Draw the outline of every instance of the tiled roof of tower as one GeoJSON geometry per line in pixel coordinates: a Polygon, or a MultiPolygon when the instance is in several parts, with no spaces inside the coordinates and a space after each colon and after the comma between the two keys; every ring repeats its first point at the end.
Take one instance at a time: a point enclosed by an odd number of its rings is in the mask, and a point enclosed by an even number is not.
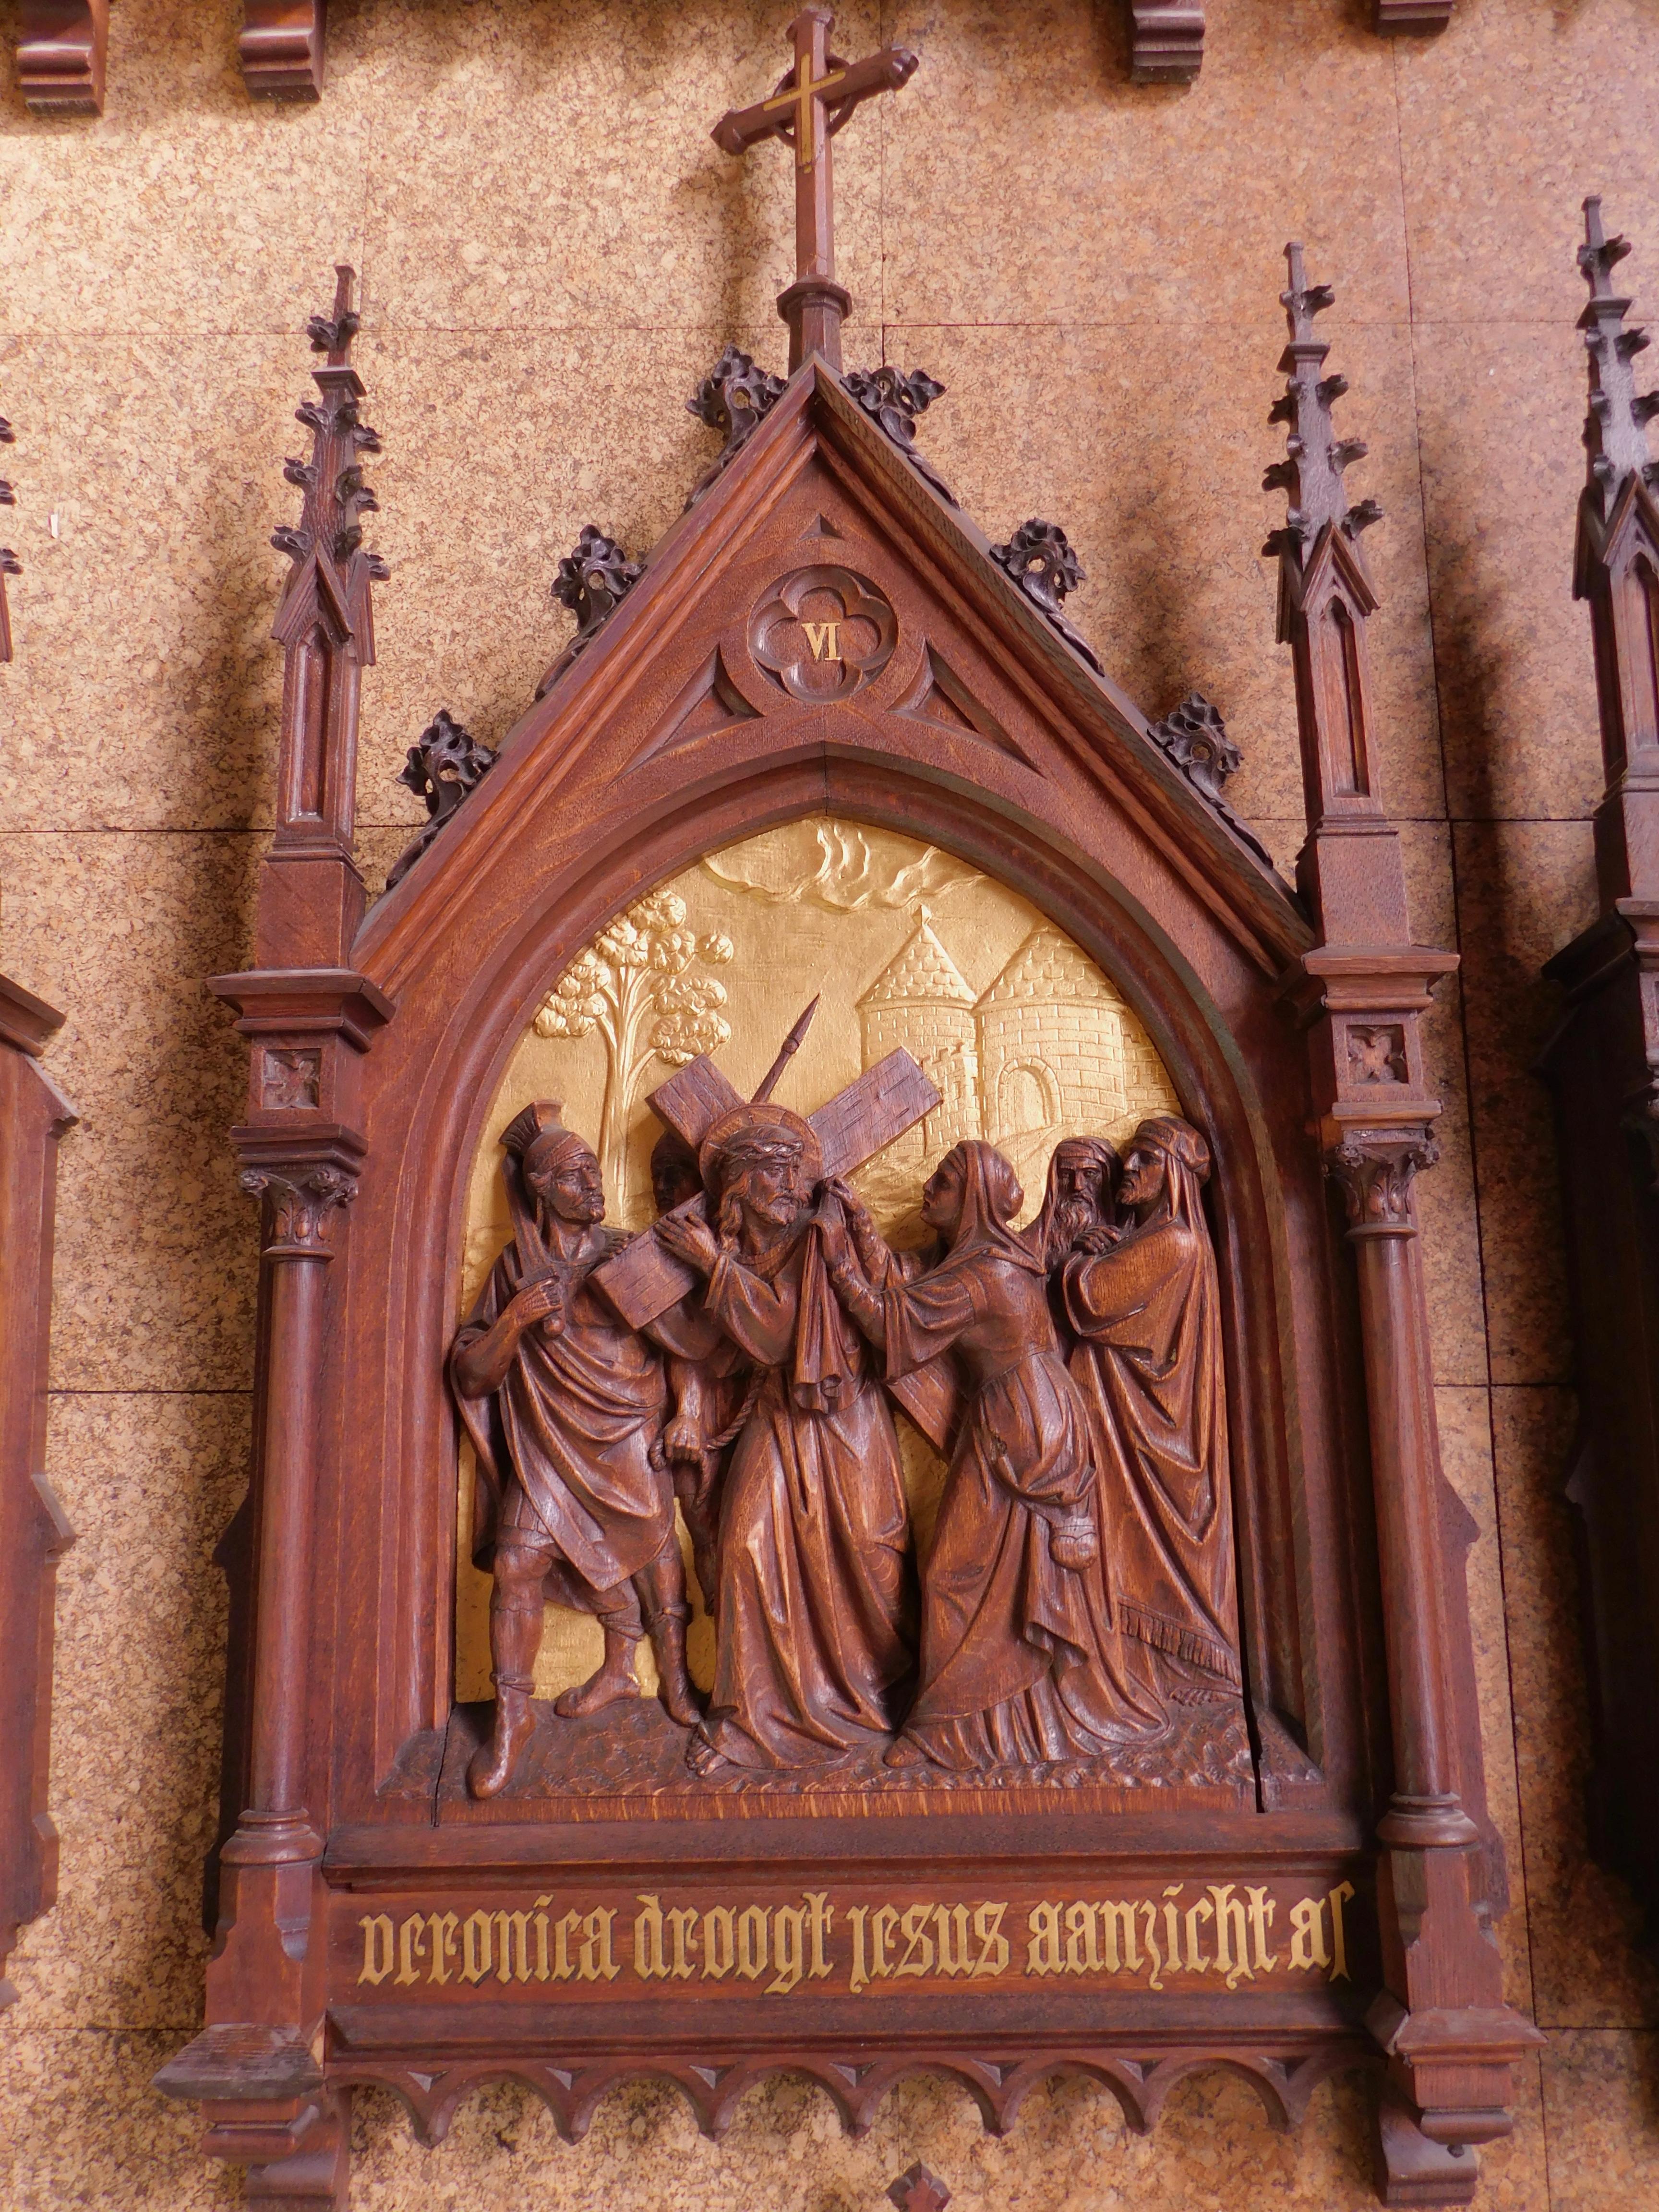
{"type": "Polygon", "coordinates": [[[914,933],[858,1002],[860,1008],[885,1005],[946,1002],[970,1008],[975,1004],[975,994],[924,918],[914,933]]]}
{"type": "Polygon", "coordinates": [[[1043,924],[1032,932],[977,1002],[981,1008],[1017,1000],[1095,1000],[1110,994],[1110,986],[1095,963],[1054,925],[1043,924]]]}

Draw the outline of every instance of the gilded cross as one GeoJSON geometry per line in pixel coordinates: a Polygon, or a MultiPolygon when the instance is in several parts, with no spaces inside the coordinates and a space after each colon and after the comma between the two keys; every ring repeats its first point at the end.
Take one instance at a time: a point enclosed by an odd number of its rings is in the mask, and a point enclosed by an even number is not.
{"type": "Polygon", "coordinates": [[[791,328],[791,374],[815,350],[840,372],[840,330],[851,298],[835,281],[831,138],[866,99],[906,84],[918,66],[918,56],[902,47],[889,47],[851,65],[829,52],[828,37],[835,18],[830,8],[814,4],[803,8],[789,27],[796,58],[772,97],[748,107],[727,111],[712,133],[718,146],[735,156],[766,137],[779,137],[793,146],[795,155],[797,276],[795,283],[779,297],[779,311],[791,328]]]}

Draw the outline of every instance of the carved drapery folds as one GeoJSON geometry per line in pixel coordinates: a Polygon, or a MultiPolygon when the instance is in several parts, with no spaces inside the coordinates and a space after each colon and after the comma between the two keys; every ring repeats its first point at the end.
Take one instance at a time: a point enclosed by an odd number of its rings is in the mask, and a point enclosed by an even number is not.
{"type": "Polygon", "coordinates": [[[1086,578],[1061,526],[1036,518],[1020,525],[1006,543],[989,548],[990,558],[1009,575],[1055,629],[1097,673],[1102,665],[1093,651],[1063,612],[1063,599],[1086,578]]]}
{"type": "Polygon", "coordinates": [[[326,0],[244,0],[244,19],[238,42],[238,55],[247,90],[253,97],[307,101],[319,98],[324,83],[326,32],[326,0]]]}
{"type": "Polygon", "coordinates": [[[1647,335],[1627,321],[1632,301],[1613,278],[1630,245],[1605,231],[1600,198],[1584,201],[1585,240],[1577,257],[1589,294],[1580,320],[1588,359],[1587,478],[1578,507],[1573,594],[1589,605],[1606,785],[1595,821],[1599,918],[1548,963],[1544,972],[1565,991],[1565,1006],[1540,1062],[1554,1096],[1582,1420],[1568,1492],[1582,1518],[1594,1758],[1589,1796],[1595,1856],[1629,1881],[1651,1915],[1659,1910],[1659,1715],[1650,1691],[1659,1661],[1659,1440],[1650,1381],[1659,1359],[1659,472],[1648,439],[1659,395],[1637,392],[1634,364],[1647,335]]]}
{"type": "Polygon", "coordinates": [[[406,764],[398,779],[427,804],[429,822],[398,858],[387,875],[386,888],[392,888],[437,836],[495,763],[495,752],[480,744],[444,709],[441,709],[414,746],[409,749],[406,764]]]}

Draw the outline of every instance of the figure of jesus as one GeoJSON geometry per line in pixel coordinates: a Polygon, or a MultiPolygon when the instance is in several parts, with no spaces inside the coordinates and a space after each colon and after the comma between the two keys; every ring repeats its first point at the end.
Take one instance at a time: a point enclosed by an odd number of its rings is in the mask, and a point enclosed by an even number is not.
{"type": "Polygon", "coordinates": [[[782,1107],[748,1103],[716,1122],[702,1149],[713,1225],[679,1214],[659,1220],[655,1231],[678,1256],[708,1277],[702,1308],[747,1363],[746,1413],[725,1476],[719,1533],[717,1667],[709,1710],[687,1755],[696,1771],[793,1768],[882,1746],[895,1728],[894,1696],[910,1673],[908,1516],[894,1421],[861,1341],[838,1307],[824,1272],[809,1205],[819,1169],[817,1140],[808,1123],[782,1107]]]}
{"type": "Polygon", "coordinates": [[[831,1186],[845,1226],[825,1207],[825,1264],[858,1324],[884,1352],[888,1376],[902,1376],[954,1349],[970,1387],[923,1577],[920,1685],[902,1733],[886,1754],[890,1765],[932,1764],[960,1771],[1105,1754],[1124,1743],[1156,1741],[1167,1726],[1156,1704],[1140,1698],[1124,1672],[1102,1573],[1100,1518],[1085,1407],[1060,1351],[1048,1302],[1045,1255],[1012,1225],[1023,1196],[1011,1163],[990,1145],[969,1139],[949,1152],[924,1188],[921,1217],[945,1247],[938,1265],[888,1251],[850,1187],[831,1186]]]}
{"type": "Polygon", "coordinates": [[[471,1795],[489,1798],[505,1788],[534,1727],[531,1700],[546,1600],[597,1615],[604,1633],[604,1658],[592,1677],[555,1700],[558,1715],[579,1717],[637,1692],[631,1655],[648,1628],[670,1717],[689,1727],[698,1716],[684,1664],[687,1608],[672,1483],[658,1442],[666,1396],[659,1358],[594,1291],[586,1277],[623,1241],[601,1227],[605,1210],[599,1164],[592,1149],[544,1103],[524,1109],[503,1134],[516,1228],[452,1350],[450,1372],[461,1413],[477,1453],[480,1488],[477,1557],[494,1568],[489,1630],[495,1699],[493,1731],[468,1768],[471,1795]]]}

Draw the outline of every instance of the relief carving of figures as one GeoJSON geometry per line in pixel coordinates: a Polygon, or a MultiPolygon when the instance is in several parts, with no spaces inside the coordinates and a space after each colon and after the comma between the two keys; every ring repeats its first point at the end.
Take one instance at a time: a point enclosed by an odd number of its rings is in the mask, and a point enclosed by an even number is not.
{"type": "Polygon", "coordinates": [[[945,1246],[936,1265],[888,1252],[848,1188],[835,1192],[851,1228],[824,1230],[827,1265],[860,1327],[884,1351],[889,1376],[911,1373],[942,1353],[955,1352],[971,1388],[923,1577],[921,1680],[902,1735],[886,1754],[889,1765],[932,1764],[958,1770],[1105,1755],[1119,1746],[1158,1737],[1167,1726],[1158,1700],[1139,1692],[1125,1669],[1107,1598],[1100,1492],[1091,1449],[1087,1408],[1061,1355],[1048,1306],[1044,1255],[1012,1225],[1024,1197],[1010,1162],[986,1142],[968,1139],[949,1153],[925,1187],[921,1215],[945,1246]]]}
{"type": "MultiPolygon", "coordinates": [[[[766,833],[642,899],[574,963],[535,1018],[501,1113],[555,1083],[616,1159],[616,1181],[545,1098],[507,1121],[502,1170],[474,1168],[477,1300],[453,1343],[449,1371],[478,1459],[474,1558],[487,1569],[491,1726],[461,1720],[451,1784],[477,1797],[914,1791],[1043,1781],[1249,1785],[1218,1280],[1203,1195],[1212,1164],[1143,1024],[1088,954],[1016,895],[966,871],[939,876],[946,936],[897,895],[939,856],[894,835],[823,823],[766,833]],[[718,958],[746,978],[743,1028],[651,995],[634,968],[677,988],[693,960],[718,958]],[[655,1217],[631,1237],[607,1225],[605,1200],[646,1179],[655,1217]],[[672,1076],[635,1109],[628,1101],[647,1032],[672,1076]],[[818,983],[752,1097],[767,1027],[818,983]],[[615,970],[622,1058],[597,1006],[599,952],[615,970]],[[604,1640],[555,1613],[532,1700],[546,1603],[596,1620],[604,1640]],[[634,1663],[650,1637],[660,1698],[640,1699],[634,1663]],[[816,1105],[810,1120],[774,1096],[789,1067],[816,1105]],[[950,1045],[965,1087],[953,1107],[938,1079],[950,1045]],[[811,906],[797,931],[779,927],[779,906],[811,906]],[[825,933],[856,957],[824,969],[825,933]],[[1032,1213],[1020,1182],[1042,1172],[1045,1193],[1032,1213]]],[[[484,1587],[465,1568],[458,1621],[458,1696],[468,1707],[483,1693],[484,1587]]]]}
{"type": "Polygon", "coordinates": [[[738,1350],[747,1369],[744,1419],[724,1480],[718,1539],[717,1671],[708,1712],[689,1752],[695,1771],[793,1768],[881,1747],[896,1723],[895,1692],[912,1670],[908,1515],[894,1421],[864,1346],[832,1292],[811,1201],[821,1172],[817,1137],[805,1121],[780,1106],[749,1104],[717,1121],[702,1148],[710,1221],[665,1216],[655,1231],[672,1252],[707,1278],[702,1311],[738,1350]]]}
{"type": "Polygon", "coordinates": [[[1076,1342],[1070,1366],[1089,1407],[1115,1616],[1123,1635],[1148,1655],[1142,1676],[1164,1680],[1178,1703],[1237,1698],[1242,1687],[1218,1274],[1200,1192],[1211,1170],[1209,1145],[1194,1127],[1172,1115],[1143,1121],[1124,1159],[1116,1199],[1130,1225],[1084,1233],[1084,1249],[1063,1262],[1064,1309],[1076,1342]]]}
{"type": "Polygon", "coordinates": [[[556,1701],[564,1717],[588,1714],[635,1692],[633,1648],[650,1632],[670,1714],[688,1726],[698,1715],[685,1669],[686,1602],[671,1477],[659,1445],[666,1392],[659,1352],[620,1322],[585,1279],[623,1240],[603,1228],[605,1201],[597,1158],[584,1139],[562,1126],[556,1104],[527,1107],[502,1133],[514,1232],[451,1352],[451,1381],[478,1461],[474,1554],[494,1565],[489,1627],[495,1702],[494,1729],[469,1768],[471,1794],[487,1798],[505,1788],[535,1726],[531,1699],[545,1599],[597,1617],[604,1632],[604,1660],[594,1675],[556,1701]]]}

